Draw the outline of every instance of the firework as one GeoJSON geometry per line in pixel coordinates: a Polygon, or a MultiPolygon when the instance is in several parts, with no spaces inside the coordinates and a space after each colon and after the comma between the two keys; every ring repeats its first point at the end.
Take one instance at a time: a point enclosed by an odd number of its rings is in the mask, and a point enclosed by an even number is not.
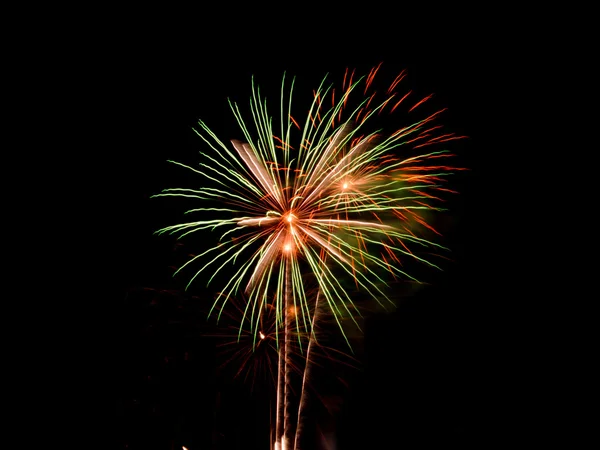
{"type": "Polygon", "coordinates": [[[426,221],[428,213],[442,209],[439,205],[444,193],[453,192],[444,185],[454,169],[444,162],[452,155],[445,147],[446,142],[462,138],[444,131],[436,122],[443,110],[422,114],[413,121],[405,120],[425,110],[431,96],[414,99],[411,92],[399,90],[404,71],[382,92],[375,92],[372,88],[377,67],[367,75],[355,78],[354,72],[347,71],[340,90],[329,84],[326,77],[315,91],[306,117],[301,122],[292,116],[292,101],[295,81],[283,77],[277,122],[268,114],[266,101],[253,81],[248,121],[236,102],[230,105],[244,138],[225,144],[201,120],[196,131],[208,149],[196,167],[173,162],[200,175],[205,182],[199,189],[179,188],[166,189],[156,197],[177,196],[199,200],[200,206],[186,212],[199,219],[166,227],[158,232],[178,234],[180,238],[208,230],[221,233],[218,244],[206,249],[191,259],[177,271],[194,269],[190,284],[205,273],[209,283],[225,272],[227,277],[211,309],[220,316],[228,301],[243,293],[247,299],[242,316],[242,323],[248,321],[251,337],[260,340],[261,322],[268,307],[275,316],[275,345],[279,350],[277,446],[291,449],[290,370],[287,360],[294,339],[302,346],[302,335],[310,336],[313,330],[313,309],[305,285],[308,276],[316,283],[322,305],[331,315],[349,344],[343,324],[347,320],[354,321],[359,309],[351,294],[356,289],[383,305],[392,303],[387,286],[392,277],[418,281],[403,268],[406,258],[439,269],[429,255],[444,248],[427,237],[438,232],[426,221]],[[386,129],[383,113],[396,114],[406,112],[401,128],[386,129]]]}

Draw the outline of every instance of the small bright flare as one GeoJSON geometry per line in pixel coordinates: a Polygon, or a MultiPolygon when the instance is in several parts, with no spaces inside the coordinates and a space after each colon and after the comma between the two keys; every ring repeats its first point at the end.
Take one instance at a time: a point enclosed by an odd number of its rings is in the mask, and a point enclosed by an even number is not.
{"type": "Polygon", "coordinates": [[[259,336],[261,340],[264,340],[265,338],[265,336],[262,331],[259,331],[259,336]]]}

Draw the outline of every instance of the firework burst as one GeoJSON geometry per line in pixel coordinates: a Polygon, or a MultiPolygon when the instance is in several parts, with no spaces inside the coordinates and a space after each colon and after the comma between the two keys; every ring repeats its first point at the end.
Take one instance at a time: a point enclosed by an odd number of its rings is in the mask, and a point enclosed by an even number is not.
{"type": "MultiPolygon", "coordinates": [[[[444,131],[436,122],[443,110],[423,114],[431,96],[415,99],[410,91],[399,91],[404,71],[382,92],[375,92],[373,82],[378,69],[374,67],[368,75],[356,78],[353,72],[347,71],[340,89],[328,84],[326,76],[315,91],[306,117],[301,122],[292,116],[292,96],[295,81],[283,77],[277,122],[267,111],[267,104],[253,80],[249,120],[245,120],[239,105],[229,102],[244,139],[223,143],[202,120],[196,132],[209,148],[196,167],[173,162],[203,177],[204,183],[199,189],[173,188],[165,190],[156,197],[187,197],[200,201],[204,204],[186,212],[200,219],[163,228],[158,232],[190,236],[206,230],[221,231],[218,243],[192,258],[178,270],[195,268],[189,284],[205,273],[209,284],[219,273],[228,273],[227,278],[211,309],[220,316],[227,302],[243,292],[248,300],[244,306],[241,323],[249,323],[249,335],[259,340],[264,315],[269,308],[275,316],[275,347],[280,349],[277,398],[279,423],[290,423],[288,411],[282,412],[281,405],[289,403],[289,369],[286,356],[294,339],[302,346],[301,335],[310,336],[313,330],[314,314],[305,285],[307,276],[316,283],[322,304],[329,312],[349,344],[343,324],[346,319],[354,320],[358,310],[347,282],[351,280],[355,288],[384,305],[391,302],[387,288],[390,277],[418,281],[404,269],[404,261],[408,259],[439,269],[429,255],[444,248],[427,237],[438,232],[425,220],[428,212],[439,211],[443,195],[452,191],[446,187],[446,179],[456,170],[445,162],[452,154],[445,148],[446,142],[462,138],[444,131]],[[386,130],[382,117],[396,114],[405,111],[403,127],[386,130]],[[419,118],[406,125],[406,119],[420,114],[419,118]]],[[[293,448],[288,430],[277,429],[277,447],[293,448]]]]}
{"type": "Polygon", "coordinates": [[[247,142],[234,140],[227,146],[200,120],[197,133],[211,149],[196,168],[174,162],[201,175],[207,184],[199,189],[170,188],[155,197],[180,196],[214,203],[186,212],[211,218],[164,227],[158,233],[173,233],[183,237],[206,230],[224,230],[218,244],[195,256],[177,271],[199,264],[190,284],[202,273],[209,273],[208,283],[222,270],[234,270],[212,306],[221,310],[227,301],[242,289],[249,299],[245,310],[257,334],[261,312],[273,293],[278,322],[283,323],[285,284],[289,281],[291,303],[300,313],[295,316],[295,326],[310,332],[310,314],[302,274],[311,273],[319,285],[325,301],[337,320],[354,315],[354,301],[340,282],[340,276],[349,275],[359,288],[378,301],[389,301],[382,272],[417,281],[402,268],[401,258],[409,258],[437,268],[429,258],[421,257],[415,249],[442,249],[440,245],[417,234],[418,227],[434,230],[423,218],[427,212],[439,210],[440,194],[451,191],[445,187],[445,180],[455,169],[443,162],[452,154],[441,145],[460,136],[441,132],[442,126],[433,124],[442,111],[436,111],[387,135],[371,126],[383,112],[396,112],[404,103],[410,114],[430,97],[410,102],[410,92],[397,94],[396,90],[405,73],[399,75],[382,97],[369,91],[377,69],[373,69],[369,75],[353,81],[352,74],[346,73],[340,95],[323,81],[314,94],[313,102],[302,127],[291,114],[293,79],[286,94],[286,77],[282,83],[278,134],[259,90],[253,83],[250,107],[252,122],[246,123],[237,104],[229,103],[247,142]],[[330,98],[332,106],[326,107],[325,97],[330,98]],[[353,94],[358,94],[358,103],[353,101],[353,94]]]}

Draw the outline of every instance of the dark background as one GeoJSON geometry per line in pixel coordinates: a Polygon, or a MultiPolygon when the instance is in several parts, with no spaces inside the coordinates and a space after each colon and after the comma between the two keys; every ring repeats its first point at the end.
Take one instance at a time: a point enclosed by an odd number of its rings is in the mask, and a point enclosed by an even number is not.
{"type": "Polygon", "coordinates": [[[239,135],[226,98],[247,104],[251,76],[277,93],[283,71],[296,76],[312,89],[328,71],[337,82],[347,66],[363,73],[383,61],[381,77],[389,81],[402,69],[408,70],[407,85],[424,95],[435,92],[435,105],[450,108],[441,121],[451,129],[470,138],[452,144],[461,166],[469,168],[452,183],[461,194],[451,200],[444,240],[453,250],[443,272],[426,275],[430,285],[403,299],[396,312],[367,319],[358,369],[338,369],[348,387],[324,385],[325,401],[335,412],[333,417],[318,411],[317,437],[335,429],[336,449],[367,448],[438,448],[442,446],[489,448],[500,443],[509,443],[532,427],[529,411],[533,409],[532,381],[526,371],[532,360],[522,341],[525,318],[520,315],[514,277],[506,263],[512,253],[499,218],[510,204],[496,184],[500,174],[509,172],[510,148],[499,149],[504,113],[514,105],[510,92],[514,83],[510,51],[489,32],[474,29],[457,39],[451,26],[447,33],[401,33],[399,24],[370,21],[370,27],[354,26],[360,15],[354,15],[354,21],[321,25],[317,31],[300,20],[292,32],[282,23],[226,22],[210,27],[212,18],[204,15],[196,26],[138,20],[117,46],[107,75],[119,101],[114,106],[118,138],[113,151],[120,189],[113,209],[120,228],[115,270],[118,285],[114,293],[118,341],[117,358],[113,361],[116,380],[115,448],[142,449],[268,448],[267,394],[217,370],[221,356],[216,339],[206,338],[206,305],[212,297],[198,285],[184,293],[185,278],[171,277],[173,271],[201,242],[188,241],[178,247],[173,237],[152,235],[158,228],[178,222],[188,203],[149,198],[164,188],[183,186],[194,181],[187,172],[165,162],[170,159],[193,164],[204,143],[191,130],[202,117],[223,141],[239,135]]]}

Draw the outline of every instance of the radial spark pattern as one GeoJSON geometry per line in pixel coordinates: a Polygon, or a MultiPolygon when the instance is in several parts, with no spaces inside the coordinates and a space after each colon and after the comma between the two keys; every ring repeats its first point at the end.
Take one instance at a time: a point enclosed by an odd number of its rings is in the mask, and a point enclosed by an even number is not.
{"type": "Polygon", "coordinates": [[[182,196],[198,200],[199,207],[186,212],[199,219],[163,228],[158,231],[193,237],[207,231],[220,232],[219,244],[203,250],[179,269],[193,268],[190,284],[204,273],[209,283],[220,273],[228,274],[212,309],[220,312],[229,298],[243,290],[248,300],[244,310],[257,334],[264,306],[274,303],[278,324],[291,317],[296,328],[310,332],[311,316],[305,288],[307,275],[316,282],[327,306],[340,326],[343,318],[354,317],[355,304],[343,280],[350,279],[363,292],[382,303],[389,300],[385,287],[390,278],[385,273],[413,280],[401,264],[406,257],[437,268],[425,255],[442,247],[424,236],[436,232],[425,220],[424,213],[438,210],[442,194],[451,192],[444,184],[454,169],[445,162],[452,155],[445,147],[446,143],[461,137],[444,131],[436,122],[442,110],[426,113],[429,97],[415,99],[410,91],[399,91],[404,71],[382,93],[372,90],[377,67],[367,75],[354,80],[354,73],[346,72],[341,88],[337,90],[324,79],[312,96],[313,100],[305,119],[298,122],[292,115],[294,80],[289,82],[283,77],[277,122],[267,113],[267,104],[253,81],[249,120],[245,120],[237,103],[229,103],[245,139],[223,143],[202,120],[196,132],[207,145],[201,161],[194,167],[174,162],[202,176],[203,184],[199,189],[169,188],[156,196],[182,196]],[[385,131],[390,117],[403,121],[401,127],[385,131]],[[287,283],[290,305],[296,313],[291,316],[284,313],[287,283]]]}

